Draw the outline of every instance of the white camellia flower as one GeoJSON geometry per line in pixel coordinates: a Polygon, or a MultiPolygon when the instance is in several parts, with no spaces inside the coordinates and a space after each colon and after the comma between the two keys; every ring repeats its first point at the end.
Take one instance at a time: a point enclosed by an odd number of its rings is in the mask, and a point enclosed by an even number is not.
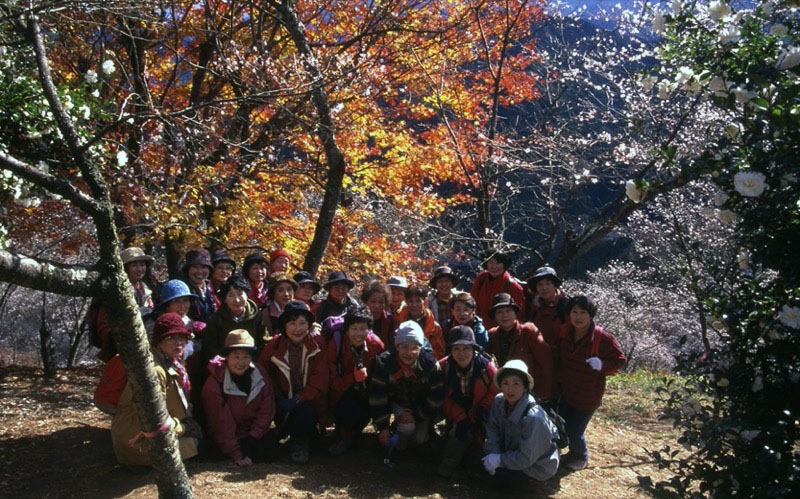
{"type": "Polygon", "coordinates": [[[749,441],[753,440],[755,438],[760,434],[760,430],[745,430],[740,432],[741,437],[746,440],[749,441]]]}
{"type": "Polygon", "coordinates": [[[92,92],[92,96],[96,98],[99,98],[100,96],[99,90],[97,89],[96,89],[92,92]]]}
{"type": "Polygon", "coordinates": [[[782,70],[791,68],[800,64],[800,47],[792,46],[785,49],[782,49],[777,59],[776,68],[782,70]]]}
{"type": "Polygon", "coordinates": [[[729,25],[722,29],[719,33],[719,41],[724,45],[735,43],[739,41],[741,37],[741,33],[739,28],[734,25],[729,25]]]}
{"type": "Polygon", "coordinates": [[[89,70],[85,73],[84,77],[86,81],[90,84],[94,84],[98,82],[98,77],[97,73],[93,70],[89,70]]]}
{"type": "Polygon", "coordinates": [[[731,140],[735,140],[739,138],[741,134],[741,129],[738,123],[732,123],[725,126],[725,135],[731,140]]]}
{"type": "Polygon", "coordinates": [[[720,221],[721,222],[726,225],[736,224],[740,221],[740,217],[735,213],[730,210],[720,210],[717,212],[717,216],[720,221]]]}
{"type": "Polygon", "coordinates": [[[732,90],[736,98],[737,102],[744,104],[748,103],[748,102],[757,95],[755,93],[748,90],[744,87],[740,86],[732,90]]]}
{"type": "Polygon", "coordinates": [[[670,4],[672,12],[676,15],[679,14],[682,8],[682,4],[681,0],[672,0],[671,4],[670,4]]]}
{"type": "Polygon", "coordinates": [[[663,80],[658,83],[658,97],[663,100],[669,99],[673,89],[671,83],[667,80],[663,80]]]}
{"type": "Polygon", "coordinates": [[[109,60],[104,61],[102,65],[102,70],[105,75],[109,75],[113,74],[115,70],[115,66],[113,61],[109,59],[109,60]]]}
{"type": "Polygon", "coordinates": [[[733,12],[726,2],[720,0],[711,2],[708,7],[709,18],[715,21],[719,21],[728,17],[733,12]]]}
{"type": "Polygon", "coordinates": [[[118,166],[122,167],[126,165],[128,161],[128,157],[127,153],[123,150],[121,150],[117,152],[116,157],[118,166]]]}
{"type": "Polygon", "coordinates": [[[88,120],[91,116],[91,112],[90,108],[86,105],[83,105],[78,108],[78,110],[81,114],[84,120],[88,120]]]}
{"type": "Polygon", "coordinates": [[[626,194],[629,199],[635,203],[640,203],[644,198],[645,194],[644,190],[640,188],[634,180],[628,180],[625,186],[626,194]]]}
{"type": "Polygon", "coordinates": [[[766,179],[765,175],[759,172],[747,171],[739,171],[734,177],[734,185],[736,190],[742,195],[748,197],[758,197],[763,193],[766,187],[766,179]]]}
{"type": "Polygon", "coordinates": [[[787,34],[788,32],[788,27],[782,24],[775,24],[771,26],[770,25],[769,33],[770,35],[777,36],[782,36],[787,34]]]}
{"type": "Polygon", "coordinates": [[[721,192],[721,191],[716,193],[713,199],[713,201],[714,205],[718,207],[724,205],[730,197],[724,192],[721,192]]]}
{"type": "Polygon", "coordinates": [[[682,85],[688,82],[694,75],[694,73],[692,69],[686,66],[684,66],[680,68],[679,67],[675,80],[677,84],[682,85]]]}
{"type": "Polygon", "coordinates": [[[778,316],[779,321],[785,325],[791,328],[796,329],[800,329],[800,307],[791,307],[787,305],[784,305],[781,310],[778,316]]]}
{"type": "Polygon", "coordinates": [[[651,28],[654,33],[661,34],[665,32],[666,28],[666,19],[663,12],[657,10],[654,14],[651,28]]]}

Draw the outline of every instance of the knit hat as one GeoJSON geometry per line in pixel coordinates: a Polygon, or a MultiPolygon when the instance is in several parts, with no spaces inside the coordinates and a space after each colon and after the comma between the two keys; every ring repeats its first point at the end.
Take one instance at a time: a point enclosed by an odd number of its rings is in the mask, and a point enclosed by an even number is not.
{"type": "Polygon", "coordinates": [[[449,266],[440,266],[434,270],[433,275],[429,281],[429,285],[432,289],[436,289],[436,284],[439,278],[444,277],[450,278],[454,286],[458,285],[458,279],[449,266]]]}
{"type": "Polygon", "coordinates": [[[161,315],[157,318],[153,328],[152,344],[157,345],[166,337],[176,335],[182,335],[190,338],[191,334],[187,329],[180,315],[173,312],[169,312],[161,315]]]}
{"type": "Polygon", "coordinates": [[[223,354],[227,356],[233,349],[245,349],[251,351],[253,354],[257,352],[253,338],[247,330],[243,329],[236,329],[229,332],[226,337],[223,350],[223,354]]]}
{"type": "Polygon", "coordinates": [[[331,289],[329,288],[336,284],[346,284],[350,290],[354,287],[355,283],[347,277],[346,273],[342,271],[334,271],[329,274],[328,279],[323,285],[323,287],[326,291],[331,289]]]}
{"type": "Polygon", "coordinates": [[[309,325],[313,324],[316,319],[306,303],[300,300],[291,300],[285,307],[279,318],[279,321],[283,330],[285,330],[285,323],[292,318],[302,314],[308,321],[309,325]]]}
{"type": "Polygon", "coordinates": [[[168,281],[161,287],[160,292],[161,301],[154,307],[160,309],[167,305],[167,303],[178,298],[187,297],[194,299],[197,297],[193,294],[192,294],[187,285],[184,281],[177,279],[173,279],[168,281]]]}
{"type": "Polygon", "coordinates": [[[518,375],[523,381],[527,380],[528,384],[527,389],[529,391],[533,389],[534,385],[534,378],[529,374],[527,365],[524,361],[517,359],[506,361],[506,363],[497,372],[495,376],[495,384],[499,387],[503,378],[511,374],[518,375]]]}
{"type": "Polygon", "coordinates": [[[279,249],[272,251],[269,255],[269,265],[271,266],[279,257],[283,256],[287,258],[287,259],[291,261],[291,257],[288,252],[284,249],[279,249]]]}
{"type": "Polygon", "coordinates": [[[423,331],[417,322],[413,321],[407,321],[402,323],[401,323],[396,332],[394,342],[396,346],[403,343],[414,343],[421,347],[424,343],[425,338],[423,331]]]}
{"type": "Polygon", "coordinates": [[[544,266],[537,269],[535,274],[528,282],[530,287],[535,288],[538,281],[544,278],[548,278],[554,282],[556,287],[558,287],[561,285],[562,281],[558,276],[555,270],[551,267],[547,266],[544,266]]]}
{"type": "Polygon", "coordinates": [[[305,271],[301,271],[294,275],[293,279],[298,285],[298,286],[309,283],[313,286],[315,294],[319,292],[322,287],[313,277],[309,272],[305,271]]]}
{"type": "Polygon", "coordinates": [[[216,267],[217,263],[229,263],[235,270],[236,262],[223,250],[216,250],[211,253],[211,260],[212,266],[216,267]]]}
{"type": "Polygon", "coordinates": [[[260,264],[265,267],[267,267],[268,263],[266,259],[259,253],[254,253],[246,256],[242,266],[242,275],[247,278],[250,267],[256,264],[260,264]]]}
{"type": "Polygon", "coordinates": [[[451,328],[447,335],[447,344],[451,346],[456,345],[469,345],[475,347],[480,346],[476,343],[473,330],[471,327],[463,325],[458,325],[451,328]]]}
{"type": "Polygon", "coordinates": [[[194,249],[186,253],[185,257],[185,261],[182,267],[183,274],[186,275],[189,268],[193,265],[202,265],[208,267],[211,273],[213,270],[213,266],[211,262],[211,255],[206,249],[194,249]]]}
{"type": "Polygon", "coordinates": [[[520,307],[508,293],[500,293],[495,296],[492,301],[491,307],[488,311],[489,318],[494,320],[495,312],[497,308],[506,307],[512,307],[516,313],[520,313],[520,307]]]}
{"type": "Polygon", "coordinates": [[[482,265],[485,270],[487,268],[488,260],[494,258],[503,264],[505,271],[509,269],[513,261],[510,255],[498,248],[493,248],[484,254],[482,265]]]}
{"type": "Polygon", "coordinates": [[[154,262],[154,258],[150,255],[146,255],[142,249],[137,247],[128,247],[121,251],[120,255],[122,259],[124,265],[135,262],[139,261],[143,261],[148,264],[152,264],[154,262]]]}
{"type": "Polygon", "coordinates": [[[391,276],[386,283],[388,285],[392,288],[396,288],[404,290],[408,287],[407,281],[405,278],[398,276],[391,276]]]}

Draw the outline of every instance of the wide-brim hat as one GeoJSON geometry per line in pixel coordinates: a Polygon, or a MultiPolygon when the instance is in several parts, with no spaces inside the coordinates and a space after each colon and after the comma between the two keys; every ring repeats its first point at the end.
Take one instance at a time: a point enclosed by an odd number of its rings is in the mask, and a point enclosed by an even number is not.
{"type": "Polygon", "coordinates": [[[405,278],[398,276],[391,276],[386,283],[389,287],[394,288],[398,288],[403,290],[407,289],[408,285],[407,281],[405,278]]]}
{"type": "Polygon", "coordinates": [[[493,257],[499,261],[503,264],[506,270],[509,269],[513,261],[512,257],[506,252],[498,248],[493,248],[486,252],[483,257],[482,266],[485,270],[487,268],[488,262],[493,257]]]}
{"type": "Polygon", "coordinates": [[[210,253],[204,249],[193,249],[186,253],[185,257],[185,261],[182,267],[182,272],[186,275],[188,269],[194,265],[200,265],[208,267],[211,273],[213,270],[210,253]]]}
{"type": "Polygon", "coordinates": [[[435,289],[438,278],[446,277],[450,278],[452,282],[454,287],[458,284],[458,277],[453,273],[452,269],[448,266],[440,266],[435,269],[429,283],[430,288],[435,289]]]}
{"type": "Polygon", "coordinates": [[[228,255],[226,251],[222,250],[216,250],[211,253],[211,261],[213,268],[219,263],[229,263],[235,270],[236,266],[236,263],[234,259],[228,255]]]}
{"type": "Polygon", "coordinates": [[[511,295],[507,293],[500,293],[495,296],[492,301],[491,307],[488,311],[489,318],[494,320],[495,313],[496,309],[503,307],[511,307],[518,313],[520,312],[520,308],[511,295]]]}
{"type": "Polygon", "coordinates": [[[557,287],[561,285],[562,281],[558,276],[555,270],[551,267],[547,266],[544,266],[537,269],[535,274],[528,281],[529,287],[535,287],[537,283],[540,279],[547,278],[553,281],[557,287]]]}
{"type": "Polygon", "coordinates": [[[314,289],[314,293],[318,293],[322,288],[321,284],[313,278],[310,272],[305,271],[301,271],[294,275],[294,280],[299,286],[305,284],[311,284],[314,289]]]}
{"type": "Polygon", "coordinates": [[[299,314],[305,316],[308,321],[309,325],[313,324],[315,320],[315,316],[310,310],[307,304],[300,300],[291,300],[285,307],[279,318],[280,326],[285,332],[285,324],[289,317],[295,316],[299,314]]]}
{"type": "Polygon", "coordinates": [[[298,283],[287,274],[285,273],[277,273],[270,276],[269,281],[268,295],[272,299],[274,298],[274,294],[277,287],[280,283],[289,283],[292,287],[295,292],[298,288],[298,283]]]}
{"type": "Polygon", "coordinates": [[[251,351],[251,353],[255,353],[258,351],[253,338],[247,330],[243,329],[236,329],[229,332],[226,337],[224,346],[222,350],[223,353],[226,357],[233,349],[245,349],[251,351]]]}
{"type": "Polygon", "coordinates": [[[447,334],[447,344],[451,346],[456,345],[469,345],[475,347],[479,347],[475,340],[474,332],[471,327],[463,325],[458,325],[450,329],[447,334]]]}
{"type": "Polygon", "coordinates": [[[528,379],[528,391],[532,390],[534,386],[534,380],[528,371],[528,367],[524,361],[517,359],[506,361],[506,363],[501,368],[497,370],[494,380],[495,384],[499,387],[501,381],[504,376],[503,373],[506,373],[506,375],[513,374],[519,375],[523,379],[528,379]]]}
{"type": "Polygon", "coordinates": [[[326,291],[330,289],[330,287],[336,284],[346,284],[351,290],[355,285],[355,283],[347,277],[346,273],[341,271],[334,271],[329,274],[328,279],[323,285],[323,287],[326,291]]]}
{"type": "Polygon", "coordinates": [[[143,261],[148,264],[152,264],[154,262],[154,258],[151,256],[146,254],[141,248],[137,247],[128,247],[121,251],[120,255],[124,265],[135,262],[139,261],[143,261]]]}
{"type": "Polygon", "coordinates": [[[160,309],[164,308],[169,302],[182,297],[188,297],[193,300],[197,298],[190,290],[187,284],[183,281],[179,279],[172,279],[163,284],[159,292],[161,300],[154,308],[160,309]]]}
{"type": "Polygon", "coordinates": [[[176,335],[181,335],[190,338],[191,334],[186,327],[182,317],[179,314],[172,312],[160,315],[156,320],[153,329],[152,343],[156,345],[162,341],[165,337],[176,335]]]}

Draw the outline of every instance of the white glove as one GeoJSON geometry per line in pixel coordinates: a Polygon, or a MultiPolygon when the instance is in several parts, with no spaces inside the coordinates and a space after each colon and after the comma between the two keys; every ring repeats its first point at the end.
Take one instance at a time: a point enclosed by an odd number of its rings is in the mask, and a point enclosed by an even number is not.
{"type": "Polygon", "coordinates": [[[590,366],[591,368],[595,370],[600,371],[602,367],[602,360],[597,357],[591,357],[586,360],[586,361],[590,366]]]}
{"type": "Polygon", "coordinates": [[[485,469],[490,475],[494,475],[496,470],[501,464],[501,454],[487,454],[482,460],[485,469]]]}

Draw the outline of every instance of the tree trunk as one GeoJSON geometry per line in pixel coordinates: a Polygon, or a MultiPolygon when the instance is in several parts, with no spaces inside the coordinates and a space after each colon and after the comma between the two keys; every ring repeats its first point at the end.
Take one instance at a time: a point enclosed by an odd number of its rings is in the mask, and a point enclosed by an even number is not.
{"type": "Polygon", "coordinates": [[[315,275],[321,263],[332,233],[333,224],[342,191],[343,180],[346,170],[345,159],[337,143],[327,95],[323,85],[323,79],[314,56],[305,36],[304,28],[298,19],[293,0],[283,0],[280,5],[281,18],[305,64],[314,84],[311,94],[317,111],[319,121],[317,133],[323,145],[328,165],[328,173],[323,200],[318,217],[313,238],[303,264],[303,269],[315,275]]]}
{"type": "Polygon", "coordinates": [[[41,359],[45,378],[52,378],[56,376],[55,350],[52,339],[52,332],[47,324],[47,317],[46,313],[47,309],[47,294],[43,292],[42,296],[41,319],[41,324],[39,332],[41,359]]]}
{"type": "Polygon", "coordinates": [[[77,359],[80,348],[81,342],[84,336],[83,332],[80,327],[81,321],[88,307],[90,300],[85,299],[81,301],[81,305],[78,310],[76,318],[72,326],[70,334],[70,345],[68,353],[67,364],[68,368],[74,367],[77,359]]]}

